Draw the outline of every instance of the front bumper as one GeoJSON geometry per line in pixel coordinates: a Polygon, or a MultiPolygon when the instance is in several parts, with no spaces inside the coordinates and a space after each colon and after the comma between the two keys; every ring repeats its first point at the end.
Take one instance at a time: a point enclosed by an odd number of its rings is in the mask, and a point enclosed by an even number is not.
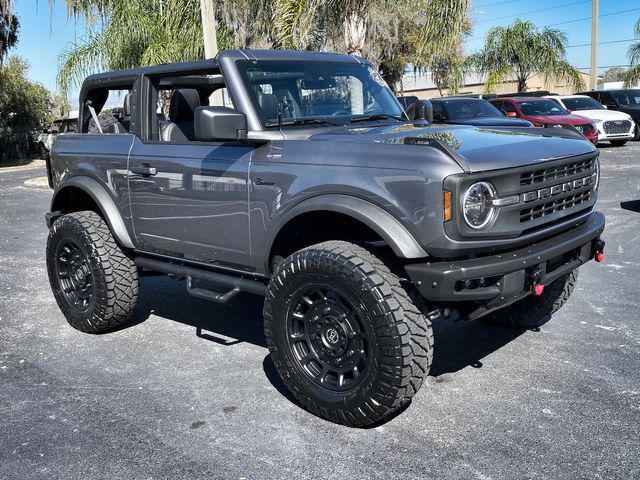
{"type": "Polygon", "coordinates": [[[636,127],[634,122],[631,122],[631,126],[629,131],[620,133],[607,133],[605,132],[603,124],[597,124],[598,141],[624,140],[633,140],[635,136],[635,129],[636,127]]]}
{"type": "Polygon", "coordinates": [[[605,228],[605,216],[598,212],[593,212],[585,222],[569,230],[543,241],[510,252],[478,258],[462,260],[431,262],[407,265],[405,269],[409,277],[424,298],[431,301],[446,302],[477,301],[483,302],[492,310],[514,302],[531,293],[533,281],[547,285],[567,273],[593,258],[598,249],[599,238],[605,228]]]}

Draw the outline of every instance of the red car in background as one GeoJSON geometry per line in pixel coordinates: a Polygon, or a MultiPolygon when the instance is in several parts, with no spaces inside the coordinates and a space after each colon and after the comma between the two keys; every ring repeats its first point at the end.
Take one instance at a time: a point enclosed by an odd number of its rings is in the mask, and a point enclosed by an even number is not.
{"type": "Polygon", "coordinates": [[[577,115],[572,114],[553,101],[548,99],[536,97],[509,97],[505,98],[496,98],[488,100],[508,117],[517,117],[530,121],[534,126],[538,127],[568,124],[573,126],[577,129],[591,142],[595,145],[598,140],[597,128],[593,121],[587,118],[577,115]]]}

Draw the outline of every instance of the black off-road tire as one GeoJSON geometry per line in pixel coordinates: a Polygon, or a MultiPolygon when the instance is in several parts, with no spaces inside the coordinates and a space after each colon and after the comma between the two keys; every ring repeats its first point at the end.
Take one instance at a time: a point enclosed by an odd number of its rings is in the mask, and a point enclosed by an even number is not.
{"type": "Polygon", "coordinates": [[[55,221],[50,230],[47,245],[47,266],[50,283],[57,302],[70,325],[84,333],[105,333],[126,325],[130,320],[138,299],[138,271],[133,261],[117,244],[107,224],[97,213],[90,211],[81,211],[62,216],[55,221]],[[70,285],[68,270],[73,271],[84,270],[80,277],[74,276],[75,286],[82,280],[86,280],[79,294],[75,295],[76,289],[63,287],[70,285]],[[73,259],[69,260],[67,250],[73,250],[73,259]],[[63,290],[72,291],[73,295],[64,292],[63,290]],[[75,267],[66,267],[72,262],[75,267]],[[82,300],[74,301],[80,295],[82,300]],[[66,256],[66,261],[60,260],[66,256]]]}
{"type": "MultiPolygon", "coordinates": [[[[273,363],[287,387],[301,404],[312,413],[330,421],[350,426],[363,427],[381,422],[408,403],[421,386],[431,366],[434,340],[430,321],[414,304],[396,276],[375,256],[363,247],[343,241],[328,241],[298,251],[280,263],[269,284],[264,306],[264,325],[266,340],[273,363]],[[363,355],[363,373],[356,376],[340,391],[336,391],[340,386],[330,383],[331,373],[325,378],[327,382],[314,378],[307,372],[320,370],[322,363],[302,365],[300,343],[294,344],[293,322],[303,322],[292,318],[301,315],[298,304],[308,309],[304,316],[304,328],[309,335],[332,321],[333,310],[339,307],[331,303],[348,303],[353,307],[350,314],[336,317],[349,319],[361,327],[368,355],[363,355]],[[296,301],[305,292],[317,288],[321,290],[313,304],[296,301]],[[319,319],[313,313],[326,312],[319,319]]],[[[327,342],[327,330],[320,345],[317,332],[315,343],[306,340],[306,349],[310,351],[331,347],[327,342]]],[[[349,332],[345,329],[345,342],[352,342],[349,332]]],[[[347,343],[344,350],[352,354],[351,344],[347,343]]],[[[295,332],[295,338],[300,339],[300,332],[295,332]]]]}
{"type": "Polygon", "coordinates": [[[512,305],[488,315],[485,320],[491,323],[514,328],[522,329],[533,328],[539,325],[548,319],[548,317],[560,309],[566,302],[573,291],[578,278],[578,270],[576,269],[571,272],[557,279],[549,285],[545,287],[543,294],[539,296],[530,295],[512,305]]]}
{"type": "Polygon", "coordinates": [[[616,147],[620,147],[624,146],[627,142],[627,140],[611,140],[610,142],[611,146],[616,147]]]}

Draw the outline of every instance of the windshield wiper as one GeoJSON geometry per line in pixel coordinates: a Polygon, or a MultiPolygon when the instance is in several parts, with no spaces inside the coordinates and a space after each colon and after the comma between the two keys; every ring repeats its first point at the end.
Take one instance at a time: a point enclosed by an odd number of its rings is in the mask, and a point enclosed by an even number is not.
{"type": "Polygon", "coordinates": [[[371,115],[362,116],[354,117],[350,117],[349,121],[352,123],[364,121],[378,120],[389,119],[393,119],[402,122],[406,121],[405,117],[399,115],[381,114],[373,114],[371,115]]]}
{"type": "MultiPolygon", "coordinates": [[[[281,125],[284,126],[296,125],[311,124],[327,124],[337,126],[341,126],[345,124],[323,118],[300,118],[298,119],[294,119],[282,121],[281,125]]],[[[277,122],[267,122],[266,125],[268,127],[277,126],[280,124],[277,122]]]]}

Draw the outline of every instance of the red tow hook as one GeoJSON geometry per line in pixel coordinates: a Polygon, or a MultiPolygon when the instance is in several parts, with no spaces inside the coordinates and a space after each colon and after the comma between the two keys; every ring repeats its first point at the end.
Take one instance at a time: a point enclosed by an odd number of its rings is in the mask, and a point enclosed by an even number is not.
{"type": "Polygon", "coordinates": [[[595,241],[594,248],[594,258],[596,262],[601,263],[604,261],[605,257],[604,251],[605,243],[602,239],[598,239],[595,241]]]}
{"type": "Polygon", "coordinates": [[[539,296],[543,294],[545,287],[543,283],[544,279],[544,269],[541,265],[536,267],[531,276],[532,278],[532,291],[535,296],[539,296]]]}

